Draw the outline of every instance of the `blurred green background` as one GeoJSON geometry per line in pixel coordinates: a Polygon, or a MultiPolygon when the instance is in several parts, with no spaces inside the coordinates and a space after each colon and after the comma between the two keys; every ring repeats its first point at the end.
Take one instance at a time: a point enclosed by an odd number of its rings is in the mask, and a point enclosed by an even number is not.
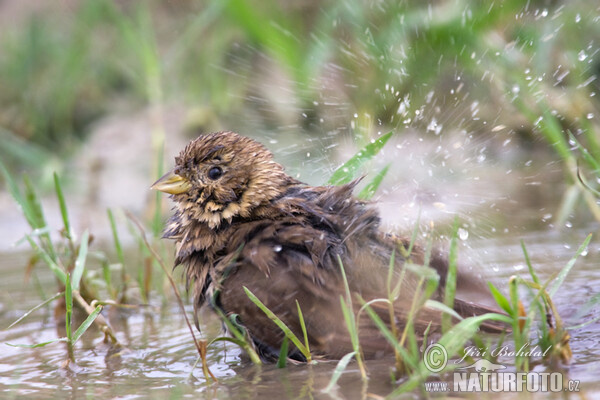
{"type": "MultiPolygon", "coordinates": [[[[92,268],[83,275],[90,287],[115,299],[168,304],[171,299],[163,274],[123,211],[129,211],[143,222],[169,265],[173,257],[172,244],[159,240],[171,203],[148,188],[173,163],[173,157],[190,139],[209,131],[232,130],[264,142],[289,173],[310,184],[325,184],[336,169],[365,146],[389,132],[394,133],[381,152],[368,163],[363,185],[386,174],[375,197],[387,230],[412,232],[416,223],[443,235],[457,214],[461,252],[480,237],[495,239],[478,243],[465,264],[486,264],[486,274],[500,271],[508,276],[524,268],[520,248],[503,245],[502,236],[511,244],[524,237],[548,276],[567,262],[582,234],[598,230],[600,218],[600,81],[600,9],[597,2],[580,0],[479,1],[469,0],[429,0],[425,1],[297,0],[0,0],[0,160],[7,170],[0,185],[0,253],[26,248],[26,234],[38,256],[4,257],[6,290],[0,290],[0,315],[13,320],[12,308],[22,313],[39,300],[22,286],[23,269],[28,276],[44,250],[72,270],[78,249],[95,237],[90,253],[92,268]],[[6,187],[23,187],[20,206],[12,200],[6,187]],[[62,202],[63,187],[68,208],[62,202]]],[[[590,309],[598,304],[594,259],[598,244],[593,241],[586,266],[557,303],[581,308],[572,298],[576,291],[590,309]]],[[[580,355],[572,369],[583,372],[583,382],[594,382],[595,343],[589,344],[582,332],[575,345],[580,355]]],[[[160,386],[153,380],[138,379],[138,368],[154,372],[146,363],[145,353],[125,359],[133,372],[117,376],[135,382],[134,393],[160,386]]],[[[34,380],[50,378],[55,365],[30,355],[34,380]]],[[[123,382],[106,379],[104,365],[98,373],[101,391],[105,382],[119,392],[123,382]]],[[[34,286],[43,300],[50,280],[39,280],[33,271],[34,286]]],[[[161,354],[179,354],[165,349],[164,341],[147,340],[161,354]]],[[[174,376],[178,381],[190,367],[186,361],[174,376]]],[[[31,324],[31,335],[39,342],[40,325],[31,324]]],[[[177,325],[166,319],[160,330],[166,332],[177,325]]],[[[157,358],[171,373],[172,359],[157,358]]],[[[5,365],[21,365],[21,358],[12,358],[5,365]]],[[[131,330],[144,334],[148,322],[131,330]]],[[[261,388],[254,379],[243,388],[261,388]]],[[[176,346],[181,346],[183,336],[173,336],[176,346]]],[[[81,382],[97,382],[80,373],[81,382]]],[[[12,375],[29,376],[17,367],[12,375]]],[[[389,368],[382,375],[389,381],[389,368]]]]}
{"type": "MultiPolygon", "coordinates": [[[[536,150],[547,154],[571,169],[579,157],[596,178],[600,149],[598,145],[598,43],[600,36],[598,4],[587,1],[515,1],[487,2],[460,0],[436,1],[262,1],[234,0],[222,1],[160,0],[146,1],[68,0],[57,2],[5,0],[0,3],[0,157],[11,172],[29,171],[42,188],[51,188],[52,171],[67,175],[83,165],[72,160],[86,157],[82,150],[104,121],[114,118],[131,121],[116,129],[115,143],[132,135],[131,118],[149,121],[140,140],[151,144],[151,154],[135,155],[134,164],[162,158],[163,144],[176,135],[184,141],[206,131],[230,129],[274,143],[284,136],[292,153],[294,144],[329,158],[328,144],[353,142],[356,149],[388,130],[400,135],[409,130],[430,138],[460,131],[497,154],[509,140],[520,158],[536,150]],[[170,116],[177,121],[174,128],[168,124],[170,116]]],[[[111,154],[123,158],[117,151],[109,150],[104,163],[111,163],[111,154]]],[[[149,182],[162,168],[154,162],[149,182]]],[[[564,178],[572,183],[578,179],[567,171],[564,178]]]]}

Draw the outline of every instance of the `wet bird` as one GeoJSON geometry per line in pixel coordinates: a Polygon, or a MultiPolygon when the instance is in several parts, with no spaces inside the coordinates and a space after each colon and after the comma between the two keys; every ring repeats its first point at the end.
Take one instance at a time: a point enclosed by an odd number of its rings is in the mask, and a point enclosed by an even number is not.
{"type": "MultiPolygon", "coordinates": [[[[400,330],[406,325],[413,302],[422,300],[421,271],[438,271],[440,285],[431,295],[433,299],[442,300],[448,265],[446,259],[436,252],[427,256],[423,248],[415,245],[409,255],[410,241],[381,231],[378,210],[368,202],[353,197],[352,193],[357,181],[341,186],[309,186],[287,175],[268,150],[258,142],[230,131],[202,135],[187,145],[175,159],[175,167],[151,187],[170,194],[175,205],[174,214],[167,223],[163,236],[176,241],[176,265],[183,265],[188,283],[193,282],[196,308],[208,301],[227,315],[237,314],[264,358],[276,357],[284,337],[283,333],[247,296],[242,287],[247,287],[300,338],[302,333],[296,301],[300,306],[306,326],[311,352],[324,358],[337,359],[354,350],[343,316],[340,296],[346,296],[342,267],[346,274],[354,310],[358,311],[364,302],[388,297],[390,259],[394,257],[392,288],[401,279],[401,284],[395,294],[393,319],[385,302],[373,302],[373,310],[389,325],[392,321],[400,330]]],[[[366,312],[361,312],[358,321],[360,342],[365,358],[377,358],[391,352],[391,347],[366,312]]],[[[439,331],[441,315],[438,310],[422,307],[410,317],[418,336],[429,328],[431,332],[439,331]]],[[[478,315],[491,311],[486,307],[456,299],[453,307],[462,316],[478,315]]],[[[458,274],[458,290],[479,285],[472,278],[458,274]]],[[[290,357],[302,360],[298,350],[291,349],[290,357]]]]}

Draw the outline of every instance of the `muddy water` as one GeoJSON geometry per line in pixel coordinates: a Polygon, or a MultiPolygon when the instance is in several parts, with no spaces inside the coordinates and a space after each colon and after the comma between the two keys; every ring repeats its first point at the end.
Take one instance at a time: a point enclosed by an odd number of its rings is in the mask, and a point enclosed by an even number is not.
{"type": "MultiPolygon", "coordinates": [[[[50,340],[59,336],[52,308],[41,309],[14,328],[0,332],[0,398],[83,398],[95,397],[114,398],[269,398],[362,398],[367,393],[386,395],[395,389],[389,378],[390,362],[380,361],[368,363],[370,378],[367,387],[361,383],[356,365],[351,364],[340,380],[337,390],[330,396],[322,393],[334,370],[335,363],[323,363],[311,366],[295,365],[280,370],[272,366],[256,367],[245,361],[235,346],[214,345],[209,350],[209,361],[212,372],[219,378],[221,384],[208,386],[200,368],[194,368],[196,353],[186,326],[174,302],[165,306],[156,298],[156,305],[125,311],[108,308],[104,311],[124,347],[115,349],[103,343],[102,336],[92,328],[77,345],[75,354],[77,362],[65,368],[66,349],[62,342],[35,349],[11,347],[4,343],[29,344],[50,340]]],[[[482,273],[500,285],[505,284],[510,275],[527,273],[519,242],[520,237],[525,240],[533,262],[542,279],[563,267],[573,255],[589,231],[582,230],[559,234],[552,231],[535,232],[524,236],[469,240],[462,251],[483,265],[482,273]]],[[[585,308],[590,298],[600,292],[599,245],[593,241],[584,257],[580,258],[554,300],[568,327],[600,316],[600,307],[585,308]]],[[[0,327],[5,328],[27,310],[40,302],[40,294],[33,283],[24,283],[23,269],[27,259],[26,255],[11,253],[0,257],[0,327]]],[[[600,384],[597,379],[600,373],[600,323],[595,322],[571,332],[571,344],[574,355],[572,364],[566,372],[570,379],[581,380],[580,387],[590,399],[600,395],[600,384]]],[[[219,322],[207,312],[202,319],[207,337],[219,334],[219,322]]],[[[38,275],[40,284],[48,296],[56,286],[53,277],[40,268],[38,275]]],[[[543,371],[544,367],[537,367],[536,371],[543,371]]]]}

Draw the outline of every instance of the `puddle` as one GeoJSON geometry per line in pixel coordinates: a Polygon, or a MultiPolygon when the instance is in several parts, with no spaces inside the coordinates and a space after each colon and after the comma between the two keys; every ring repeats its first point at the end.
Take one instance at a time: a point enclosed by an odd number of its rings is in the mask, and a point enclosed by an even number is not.
{"type": "MultiPolygon", "coordinates": [[[[124,348],[118,352],[103,343],[102,336],[92,328],[76,346],[76,364],[66,369],[62,367],[67,351],[62,342],[35,349],[10,347],[3,343],[29,344],[50,340],[58,336],[52,308],[39,310],[15,328],[0,333],[0,389],[7,398],[82,398],[86,397],[127,398],[196,398],[200,393],[209,398],[361,398],[366,392],[385,396],[396,387],[389,381],[391,361],[383,360],[368,363],[370,379],[367,387],[363,387],[356,364],[351,364],[341,378],[336,392],[326,396],[321,390],[328,385],[336,363],[323,363],[311,366],[292,365],[285,369],[278,369],[273,365],[257,367],[245,361],[236,346],[219,344],[210,347],[208,357],[211,370],[220,380],[220,385],[206,386],[201,368],[193,368],[196,358],[196,351],[190,338],[189,331],[174,302],[164,306],[158,305],[131,310],[121,311],[108,307],[104,311],[124,348]]],[[[600,247],[592,241],[586,256],[578,261],[554,299],[567,326],[576,325],[600,315],[597,307],[579,315],[583,305],[600,289],[600,271],[597,267],[600,247]]],[[[494,239],[472,239],[464,250],[470,259],[478,259],[482,272],[501,285],[513,274],[527,274],[518,239],[505,237],[494,239]]],[[[0,287],[0,326],[5,327],[41,300],[32,283],[24,284],[23,268],[28,258],[22,253],[3,254],[0,272],[3,277],[0,287]]],[[[586,231],[574,232],[567,235],[550,232],[535,232],[523,237],[537,272],[543,280],[566,264],[585,237],[586,231]]],[[[588,397],[600,394],[600,383],[596,380],[600,369],[600,324],[596,322],[571,332],[571,345],[574,356],[568,372],[569,378],[579,380],[588,397]]],[[[210,312],[204,312],[202,318],[204,331],[207,336],[219,335],[220,323],[210,312]]],[[[55,286],[54,278],[41,268],[38,273],[40,283],[48,295],[55,286]]]]}

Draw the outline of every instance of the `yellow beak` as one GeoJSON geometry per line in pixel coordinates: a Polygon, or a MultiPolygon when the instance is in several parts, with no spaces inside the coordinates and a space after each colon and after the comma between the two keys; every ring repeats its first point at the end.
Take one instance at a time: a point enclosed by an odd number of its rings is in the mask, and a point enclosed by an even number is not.
{"type": "Polygon", "coordinates": [[[152,189],[171,194],[180,194],[185,193],[191,188],[191,184],[188,180],[172,171],[170,171],[163,176],[154,183],[151,187],[152,189]]]}

